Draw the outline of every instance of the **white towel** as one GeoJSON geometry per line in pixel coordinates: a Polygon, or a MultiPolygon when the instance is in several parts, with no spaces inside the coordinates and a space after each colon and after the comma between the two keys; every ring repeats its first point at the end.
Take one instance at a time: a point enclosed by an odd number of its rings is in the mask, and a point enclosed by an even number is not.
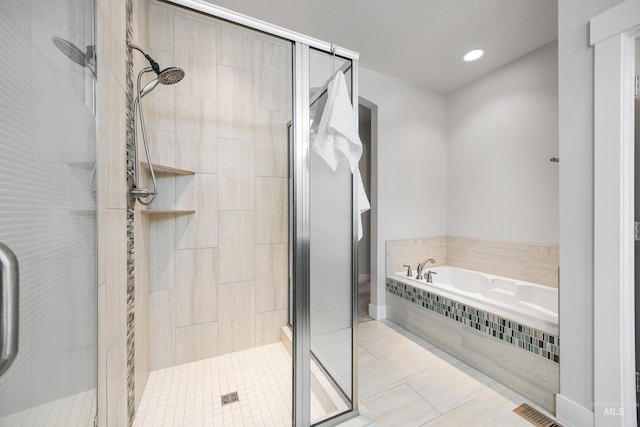
{"type": "Polygon", "coordinates": [[[311,137],[310,146],[329,166],[334,172],[341,157],[345,157],[349,164],[351,172],[354,176],[354,182],[357,196],[356,203],[360,213],[358,217],[358,241],[363,235],[361,215],[371,208],[369,203],[358,167],[358,163],[363,151],[362,144],[358,134],[358,128],[343,73],[339,70],[328,84],[327,93],[327,101],[317,128],[311,130],[311,137]]]}

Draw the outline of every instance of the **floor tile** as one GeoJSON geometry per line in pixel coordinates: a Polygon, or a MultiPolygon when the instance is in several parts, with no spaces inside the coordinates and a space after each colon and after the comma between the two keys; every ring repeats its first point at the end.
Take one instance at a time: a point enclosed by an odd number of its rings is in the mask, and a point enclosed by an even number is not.
{"type": "Polygon", "coordinates": [[[419,426],[439,416],[440,412],[427,402],[411,388],[404,384],[390,389],[364,400],[363,404],[368,408],[378,427],[391,426],[419,426]]]}

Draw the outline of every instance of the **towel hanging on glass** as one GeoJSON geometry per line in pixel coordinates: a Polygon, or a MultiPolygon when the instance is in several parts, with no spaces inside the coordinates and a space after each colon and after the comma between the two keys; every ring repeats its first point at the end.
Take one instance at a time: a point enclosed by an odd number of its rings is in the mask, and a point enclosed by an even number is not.
{"type": "Polygon", "coordinates": [[[360,212],[358,216],[358,240],[362,239],[363,233],[361,215],[371,208],[366,194],[359,170],[358,163],[363,151],[362,144],[358,134],[358,128],[343,72],[338,71],[329,82],[327,90],[327,100],[318,126],[311,130],[310,148],[322,158],[332,170],[336,170],[339,160],[343,157],[348,161],[351,172],[354,176],[354,182],[356,186],[357,206],[360,212]]]}

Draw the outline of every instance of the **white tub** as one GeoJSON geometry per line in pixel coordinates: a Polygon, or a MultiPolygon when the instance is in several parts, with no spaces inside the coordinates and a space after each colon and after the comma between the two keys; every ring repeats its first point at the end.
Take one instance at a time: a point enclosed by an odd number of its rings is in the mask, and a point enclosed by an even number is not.
{"type": "Polygon", "coordinates": [[[558,335],[558,293],[556,288],[451,266],[441,266],[431,268],[425,267],[424,274],[425,279],[429,270],[436,272],[433,276],[433,283],[415,279],[415,271],[412,277],[407,277],[406,271],[394,273],[394,278],[417,287],[492,313],[555,335],[558,335]]]}

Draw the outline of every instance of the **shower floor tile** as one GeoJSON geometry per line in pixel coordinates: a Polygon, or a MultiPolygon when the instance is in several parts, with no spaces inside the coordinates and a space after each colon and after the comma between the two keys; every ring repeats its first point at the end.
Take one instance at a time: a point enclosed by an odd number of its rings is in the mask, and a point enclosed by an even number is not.
{"type": "Polygon", "coordinates": [[[151,372],[134,421],[133,426],[284,426],[291,425],[291,405],[292,371],[291,358],[282,343],[276,343],[151,372]],[[222,395],[238,392],[238,401],[223,405],[221,399],[222,395]]]}
{"type": "Polygon", "coordinates": [[[86,427],[93,426],[94,418],[96,411],[96,390],[93,389],[40,405],[0,418],[0,427],[35,426],[86,427]]]}

